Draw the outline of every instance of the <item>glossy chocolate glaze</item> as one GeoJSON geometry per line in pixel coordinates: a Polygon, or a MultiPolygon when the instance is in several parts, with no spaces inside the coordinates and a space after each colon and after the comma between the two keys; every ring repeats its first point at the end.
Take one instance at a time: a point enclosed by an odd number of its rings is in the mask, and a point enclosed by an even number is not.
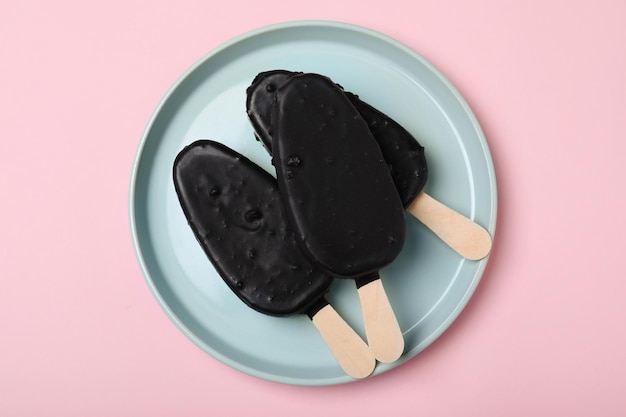
{"type": "MultiPolygon", "coordinates": [[[[368,125],[379,146],[384,158],[388,165],[393,180],[405,208],[409,206],[415,198],[422,190],[427,180],[428,172],[424,149],[416,139],[398,123],[388,116],[362,100],[356,95],[349,92],[344,92],[368,125]]],[[[257,74],[247,91],[247,113],[254,128],[256,137],[263,143],[267,150],[271,153],[271,129],[270,118],[276,89],[292,76],[300,73],[283,70],[273,70],[257,74]]]]}
{"type": "Polygon", "coordinates": [[[329,78],[315,74],[300,74],[291,77],[276,90],[276,98],[271,119],[272,133],[272,150],[280,194],[290,221],[302,250],[323,269],[334,275],[346,277],[357,277],[377,271],[394,260],[404,245],[405,233],[404,209],[380,150],[368,126],[341,90],[329,78]]]}
{"type": "Polygon", "coordinates": [[[196,238],[220,275],[232,290],[250,307],[265,314],[282,316],[299,313],[313,314],[326,303],[323,297],[333,280],[313,265],[298,248],[294,234],[286,220],[286,215],[273,177],[248,159],[220,143],[205,140],[196,142],[184,148],[177,156],[173,170],[175,188],[181,205],[188,222],[196,238]]]}

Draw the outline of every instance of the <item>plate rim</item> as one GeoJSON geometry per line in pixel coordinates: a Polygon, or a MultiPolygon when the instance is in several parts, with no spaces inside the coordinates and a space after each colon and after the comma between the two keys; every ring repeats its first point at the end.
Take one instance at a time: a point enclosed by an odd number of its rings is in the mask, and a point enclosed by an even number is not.
{"type": "MultiPolygon", "coordinates": [[[[134,155],[128,192],[128,212],[133,248],[145,282],[161,308],[180,331],[198,347],[211,356],[231,368],[249,375],[273,382],[294,385],[313,386],[334,385],[361,381],[344,376],[311,379],[274,374],[251,367],[235,360],[201,340],[174,312],[165,300],[154,282],[143,254],[138,234],[135,202],[138,172],[150,133],[164,106],[185,80],[207,61],[221,52],[249,39],[274,31],[307,27],[330,27],[359,33],[368,37],[374,37],[401,50],[424,66],[443,84],[462,108],[477,135],[480,140],[480,147],[485,159],[491,198],[490,216],[488,229],[493,239],[496,231],[498,200],[498,194],[494,164],[485,135],[474,113],[465,99],[444,74],[420,54],[405,44],[384,33],[361,25],[333,20],[293,20],[261,26],[236,36],[216,46],[204,54],[179,75],[167,89],[152,112],[143,130],[134,155]]],[[[392,364],[378,364],[375,373],[367,379],[393,369],[411,359],[429,346],[445,332],[464,310],[481,280],[491,254],[481,260],[465,292],[451,312],[429,336],[422,340],[410,350],[404,352],[401,358],[392,364]]]]}

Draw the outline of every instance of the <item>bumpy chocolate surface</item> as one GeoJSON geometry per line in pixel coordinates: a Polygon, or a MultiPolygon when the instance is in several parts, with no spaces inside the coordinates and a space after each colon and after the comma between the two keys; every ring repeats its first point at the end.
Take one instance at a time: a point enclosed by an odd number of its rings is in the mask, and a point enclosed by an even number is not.
{"type": "Polygon", "coordinates": [[[228,285],[247,305],[265,314],[281,316],[299,313],[308,313],[320,303],[332,280],[329,276],[318,269],[299,251],[293,231],[288,225],[275,180],[272,176],[244,157],[222,144],[211,141],[198,141],[184,148],[177,156],[173,170],[175,188],[184,213],[196,238],[220,275],[228,285]]]}
{"type": "Polygon", "coordinates": [[[284,70],[273,70],[258,74],[247,89],[246,107],[248,116],[253,127],[256,138],[262,143],[271,155],[271,121],[272,111],[275,100],[275,95],[277,88],[283,84],[288,79],[297,73],[284,70]]]}
{"type": "MultiPolygon", "coordinates": [[[[423,188],[427,180],[428,172],[424,149],[416,139],[405,129],[393,119],[362,100],[356,95],[349,92],[344,92],[368,125],[379,146],[384,158],[387,163],[394,183],[398,191],[404,207],[408,207],[423,188]]],[[[247,112],[257,137],[271,153],[271,115],[276,89],[291,77],[299,73],[283,70],[273,70],[257,74],[247,91],[247,112]]]]}
{"type": "Polygon", "coordinates": [[[399,254],[405,239],[404,210],[381,152],[367,125],[341,90],[328,78],[315,74],[301,74],[292,77],[276,90],[276,99],[271,120],[273,157],[281,196],[288,216],[302,250],[323,269],[334,275],[346,277],[356,277],[377,271],[391,262],[399,254]]]}

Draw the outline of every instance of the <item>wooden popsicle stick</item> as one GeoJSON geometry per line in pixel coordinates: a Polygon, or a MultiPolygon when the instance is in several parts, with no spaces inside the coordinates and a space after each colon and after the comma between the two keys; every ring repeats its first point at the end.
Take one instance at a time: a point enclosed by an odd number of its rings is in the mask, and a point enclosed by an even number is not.
{"type": "Polygon", "coordinates": [[[361,379],[370,375],[373,371],[376,365],[376,361],[372,353],[367,345],[363,340],[343,319],[329,303],[319,310],[311,319],[340,365],[346,374],[354,378],[361,379]]]}
{"type": "Polygon", "coordinates": [[[488,231],[468,218],[455,211],[423,192],[421,192],[406,210],[413,215],[431,230],[453,249],[462,256],[470,260],[478,260],[487,256],[491,249],[492,243],[492,239],[488,231]]]}
{"type": "Polygon", "coordinates": [[[358,288],[358,293],[360,301],[368,344],[375,358],[381,362],[386,363],[390,363],[396,361],[402,354],[404,350],[404,338],[396,317],[390,304],[382,283],[380,279],[376,279],[358,288]]]}

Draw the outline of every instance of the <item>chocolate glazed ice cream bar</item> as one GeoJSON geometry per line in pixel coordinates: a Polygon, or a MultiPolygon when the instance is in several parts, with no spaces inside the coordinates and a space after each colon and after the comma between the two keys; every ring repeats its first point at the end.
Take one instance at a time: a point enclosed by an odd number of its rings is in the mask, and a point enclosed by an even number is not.
{"type": "MultiPolygon", "coordinates": [[[[344,92],[348,98],[369,126],[389,167],[394,182],[403,204],[407,211],[423,223],[461,256],[470,260],[480,260],[490,253],[492,242],[491,236],[483,227],[424,193],[423,188],[427,178],[427,165],[424,153],[424,149],[410,133],[394,120],[349,92],[344,92]]],[[[271,153],[271,113],[274,100],[274,91],[288,79],[297,73],[284,70],[274,70],[257,74],[247,92],[247,111],[257,137],[271,153]]]]}
{"type": "Polygon", "coordinates": [[[313,264],[301,251],[296,243],[296,238],[287,220],[274,177],[241,155],[226,146],[213,141],[202,140],[185,147],[176,158],[173,169],[174,184],[182,209],[196,238],[221,277],[230,288],[245,304],[262,313],[274,316],[287,316],[297,314],[307,314],[319,331],[343,370],[353,378],[364,378],[371,374],[375,366],[375,359],[365,342],[337,313],[324,297],[333,279],[313,264]]]}
{"type": "Polygon", "coordinates": [[[379,276],[379,270],[392,262],[400,252],[404,244],[406,228],[403,207],[384,159],[367,125],[339,88],[329,78],[314,74],[301,74],[291,78],[278,89],[272,117],[272,152],[280,193],[300,246],[305,254],[325,271],[337,277],[356,279],[368,343],[376,358],[382,362],[393,362],[400,357],[404,349],[403,336],[379,276]]]}

